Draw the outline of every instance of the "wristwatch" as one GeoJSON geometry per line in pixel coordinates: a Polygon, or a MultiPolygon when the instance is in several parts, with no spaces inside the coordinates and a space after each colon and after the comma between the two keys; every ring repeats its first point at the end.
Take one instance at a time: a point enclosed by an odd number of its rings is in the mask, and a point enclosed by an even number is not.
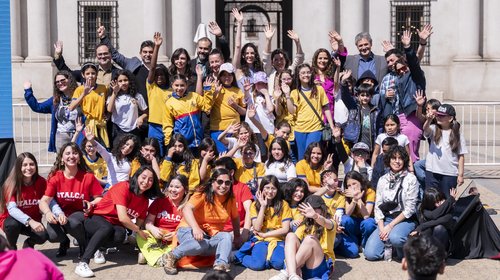
{"type": "Polygon", "coordinates": [[[32,218],[28,218],[24,225],[27,227],[29,227],[29,223],[31,219],[32,218]]]}

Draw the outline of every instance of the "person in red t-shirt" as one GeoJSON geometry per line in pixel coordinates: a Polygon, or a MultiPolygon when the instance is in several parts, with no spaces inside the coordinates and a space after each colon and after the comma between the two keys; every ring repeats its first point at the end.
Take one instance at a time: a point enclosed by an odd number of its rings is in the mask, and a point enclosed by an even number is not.
{"type": "Polygon", "coordinates": [[[189,185],[187,177],[181,174],[177,174],[171,180],[165,191],[166,197],[156,199],[150,206],[148,210],[148,215],[145,222],[145,227],[151,235],[148,239],[143,239],[138,236],[137,241],[138,246],[141,251],[139,254],[139,263],[143,264],[147,263],[152,266],[163,266],[161,256],[165,253],[171,250],[171,243],[176,233],[176,229],[180,222],[182,217],[182,213],[180,209],[185,205],[189,198],[189,185]]]}
{"type": "Polygon", "coordinates": [[[46,180],[38,174],[38,165],[36,159],[31,153],[26,152],[21,154],[17,157],[14,168],[11,171],[0,193],[0,226],[4,231],[8,241],[13,248],[17,248],[16,244],[20,233],[28,236],[23,245],[23,248],[29,247],[33,248],[35,244],[43,244],[47,239],[47,232],[41,222],[42,217],[38,207],[39,201],[46,189],[46,180]]]}
{"type": "MultiPolygon", "coordinates": [[[[237,166],[233,159],[229,157],[221,157],[215,161],[215,169],[223,168],[227,169],[231,174],[231,178],[233,182],[233,193],[236,200],[236,204],[238,211],[240,219],[241,242],[246,242],[249,238],[251,225],[251,221],[249,213],[253,197],[249,187],[245,184],[234,179],[234,175],[237,169],[237,166]]],[[[228,231],[229,232],[233,231],[233,228],[231,220],[228,220],[224,227],[224,231],[228,231]]],[[[242,245],[240,244],[233,244],[236,250],[242,245]]]]}
{"type": "Polygon", "coordinates": [[[88,265],[92,257],[94,257],[94,262],[101,264],[106,261],[98,249],[110,241],[120,243],[124,242],[126,229],[127,228],[137,233],[140,238],[146,239],[151,235],[146,231],[140,230],[142,226],[147,214],[149,199],[154,199],[163,196],[159,188],[158,180],[151,166],[141,166],[131,178],[130,182],[125,181],[117,183],[111,188],[100,202],[94,206],[90,204],[89,214],[84,223],[86,235],[89,240],[80,262],[75,269],[75,273],[82,277],[92,277],[94,274],[88,265]],[[135,224],[131,219],[136,219],[135,224]]]}
{"type": "Polygon", "coordinates": [[[41,199],[39,206],[47,221],[47,233],[51,242],[61,242],[56,257],[65,256],[67,250],[70,246],[70,242],[66,234],[68,233],[77,239],[80,249],[80,255],[84,252],[86,241],[83,225],[84,217],[84,205],[88,208],[90,204],[95,204],[102,199],[102,188],[98,181],[85,163],[82,152],[76,143],[69,142],[63,145],[59,151],[55,162],[49,174],[45,193],[41,199]]]}

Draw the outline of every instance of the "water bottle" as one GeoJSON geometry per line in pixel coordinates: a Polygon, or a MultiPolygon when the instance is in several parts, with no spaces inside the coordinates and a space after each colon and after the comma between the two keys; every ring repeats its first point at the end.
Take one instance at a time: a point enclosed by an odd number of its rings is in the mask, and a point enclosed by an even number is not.
{"type": "Polygon", "coordinates": [[[392,261],[392,244],[390,242],[386,241],[385,240],[384,247],[384,260],[390,262],[392,261]]]}

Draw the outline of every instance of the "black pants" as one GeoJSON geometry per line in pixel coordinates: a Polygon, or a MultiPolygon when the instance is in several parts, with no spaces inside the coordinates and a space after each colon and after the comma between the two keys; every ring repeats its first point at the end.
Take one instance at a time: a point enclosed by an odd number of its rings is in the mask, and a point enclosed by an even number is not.
{"type": "Polygon", "coordinates": [[[84,217],[84,212],[75,212],[67,217],[68,222],[64,225],[54,224],[47,223],[47,231],[50,242],[69,242],[67,235],[68,233],[72,236],[78,241],[81,251],[84,250],[86,242],[85,233],[83,225],[84,217]]]}
{"type": "Polygon", "coordinates": [[[45,230],[41,232],[34,232],[29,226],[27,227],[18,221],[13,218],[9,216],[5,219],[3,229],[6,235],[7,239],[9,243],[12,247],[17,249],[16,243],[20,234],[28,236],[27,240],[28,244],[42,244],[46,242],[48,238],[47,231],[45,230]]]}
{"type": "Polygon", "coordinates": [[[137,136],[141,144],[144,139],[143,134],[139,128],[135,128],[135,129],[129,132],[126,132],[122,130],[119,126],[114,123],[112,123],[112,130],[110,142],[111,148],[117,147],[120,141],[125,135],[130,134],[137,136]]]}
{"type": "Polygon", "coordinates": [[[97,215],[94,215],[85,219],[84,226],[88,239],[87,246],[84,252],[82,257],[82,261],[88,263],[98,249],[102,247],[112,246],[113,242],[122,243],[124,240],[126,235],[126,231],[124,227],[112,224],[105,219],[101,216],[97,215]]]}
{"type": "Polygon", "coordinates": [[[442,244],[446,251],[448,251],[450,246],[450,237],[448,232],[446,228],[442,225],[436,225],[432,230],[432,236],[435,238],[442,244]]]}

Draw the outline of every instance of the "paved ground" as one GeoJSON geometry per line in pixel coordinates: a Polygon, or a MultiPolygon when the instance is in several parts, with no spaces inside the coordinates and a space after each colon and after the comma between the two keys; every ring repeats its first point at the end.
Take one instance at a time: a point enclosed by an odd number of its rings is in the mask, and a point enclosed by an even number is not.
{"type": "MultiPolygon", "coordinates": [[[[153,268],[146,265],[136,265],[137,253],[131,246],[123,245],[119,252],[106,255],[108,262],[102,265],[96,265],[92,261],[90,265],[98,279],[184,279],[189,280],[201,279],[207,270],[199,271],[182,271],[176,276],[167,276],[161,268],[153,268]]],[[[406,275],[401,269],[401,264],[396,262],[368,262],[363,257],[356,259],[338,259],[335,264],[335,271],[332,279],[406,279],[406,275]]],[[[445,272],[439,279],[499,279],[500,262],[486,259],[476,260],[461,260],[449,259],[445,272]]],[[[476,186],[481,194],[482,202],[500,213],[500,181],[499,177],[500,169],[495,174],[496,179],[490,178],[467,180],[461,190],[471,186],[476,186]]],[[[73,273],[78,252],[78,248],[72,247],[68,252],[68,257],[56,260],[55,255],[57,248],[56,244],[47,243],[37,248],[54,261],[59,267],[67,279],[81,279],[73,273]]],[[[230,274],[237,279],[263,280],[275,275],[277,271],[272,270],[257,272],[234,265],[230,274]]],[[[500,214],[491,216],[499,227],[500,224],[500,214]]],[[[478,169],[475,174],[480,174],[482,170],[478,169]]],[[[20,240],[20,247],[23,240],[20,240]]]]}

